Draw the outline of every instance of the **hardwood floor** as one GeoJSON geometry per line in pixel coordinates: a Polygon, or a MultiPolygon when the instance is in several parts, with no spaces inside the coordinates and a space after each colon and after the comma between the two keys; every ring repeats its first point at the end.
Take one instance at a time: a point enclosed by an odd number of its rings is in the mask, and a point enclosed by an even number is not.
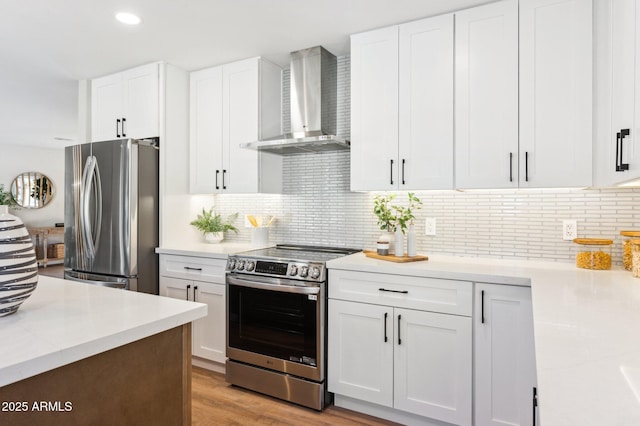
{"type": "Polygon", "coordinates": [[[192,422],[194,426],[203,425],[286,425],[295,426],[306,425],[342,425],[346,426],[367,425],[396,425],[394,423],[341,408],[332,405],[320,412],[289,403],[267,396],[230,385],[226,383],[224,375],[193,366],[192,377],[192,422]]]}

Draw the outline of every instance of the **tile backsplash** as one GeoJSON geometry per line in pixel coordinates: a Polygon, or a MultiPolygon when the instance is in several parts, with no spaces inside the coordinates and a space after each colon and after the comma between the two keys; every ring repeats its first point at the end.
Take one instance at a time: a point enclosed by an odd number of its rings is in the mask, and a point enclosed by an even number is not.
{"type": "MultiPolygon", "coordinates": [[[[640,189],[628,188],[587,190],[569,189],[539,190],[448,191],[416,191],[425,205],[416,214],[417,248],[419,252],[472,256],[573,262],[575,248],[572,242],[562,240],[562,219],[577,219],[579,237],[599,237],[613,239],[614,264],[622,264],[622,255],[620,230],[640,229],[640,189]],[[426,217],[436,218],[436,236],[424,236],[426,217]]],[[[373,210],[373,193],[350,192],[350,152],[339,151],[317,154],[307,154],[285,157],[283,171],[284,193],[276,195],[214,195],[216,210],[226,214],[270,214],[277,218],[270,232],[271,242],[373,248],[380,233],[373,210]]],[[[349,137],[349,57],[339,57],[338,62],[338,134],[349,137]]],[[[238,234],[227,233],[226,240],[250,242],[250,228],[243,227],[238,234]]],[[[283,104],[288,105],[288,73],[283,78],[283,104]]],[[[283,128],[288,131],[288,106],[284,110],[283,128]]],[[[406,193],[398,192],[397,202],[407,201],[406,193]]]]}

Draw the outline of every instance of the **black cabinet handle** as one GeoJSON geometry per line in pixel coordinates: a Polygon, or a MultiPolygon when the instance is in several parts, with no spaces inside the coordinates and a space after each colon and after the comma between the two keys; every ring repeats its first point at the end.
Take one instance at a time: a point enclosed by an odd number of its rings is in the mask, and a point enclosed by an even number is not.
{"type": "Polygon", "coordinates": [[[389,292],[405,294],[408,294],[408,290],[401,290],[403,291],[398,290],[394,290],[382,288],[379,288],[379,291],[389,292]]]}
{"type": "Polygon", "coordinates": [[[116,122],[116,136],[119,137],[120,137],[120,119],[117,119],[116,122]]]}
{"type": "Polygon", "coordinates": [[[394,161],[392,158],[390,161],[390,184],[392,185],[394,184],[393,179],[393,165],[394,161]]]}
{"type": "Polygon", "coordinates": [[[196,292],[198,288],[198,286],[194,286],[193,293],[193,300],[194,302],[197,301],[196,294],[196,292]]]}
{"type": "Polygon", "coordinates": [[[528,182],[528,153],[529,152],[525,151],[525,181],[528,182]]]}
{"type": "Polygon", "coordinates": [[[401,316],[399,313],[398,318],[398,345],[401,345],[401,316]]]}
{"type": "Polygon", "coordinates": [[[125,129],[126,118],[122,118],[122,136],[126,138],[125,129]]]}
{"type": "Polygon", "coordinates": [[[226,171],[224,168],[222,171],[222,189],[224,190],[226,189],[225,178],[226,171]]]}
{"type": "Polygon", "coordinates": [[[215,187],[218,191],[219,188],[220,190],[218,182],[218,178],[220,171],[218,170],[216,170],[216,174],[215,183],[216,181],[215,187]]]}
{"type": "Polygon", "coordinates": [[[387,332],[387,322],[388,314],[389,313],[385,312],[384,317],[384,342],[386,342],[388,341],[387,332]]]}
{"type": "Polygon", "coordinates": [[[481,323],[483,324],[485,323],[484,310],[484,290],[482,290],[481,293],[481,323]]]}
{"type": "Polygon", "coordinates": [[[186,300],[189,300],[189,290],[191,287],[191,285],[187,285],[186,290],[186,300]]]}
{"type": "Polygon", "coordinates": [[[405,185],[405,159],[402,159],[402,184],[405,185]]]}
{"type": "Polygon", "coordinates": [[[202,271],[202,268],[198,268],[185,266],[184,269],[188,270],[201,271],[202,271]]]}
{"type": "Polygon", "coordinates": [[[536,426],[536,414],[538,403],[537,392],[537,388],[535,387],[533,387],[533,399],[532,403],[533,409],[532,407],[533,413],[533,426],[536,426]]]}
{"type": "Polygon", "coordinates": [[[509,162],[510,160],[509,171],[510,176],[509,178],[510,182],[513,182],[513,154],[511,151],[509,154],[509,162]]]}
{"type": "Polygon", "coordinates": [[[621,172],[629,170],[629,163],[623,163],[623,144],[624,138],[630,134],[630,129],[620,129],[622,130],[617,134],[616,145],[616,172],[621,172]]]}

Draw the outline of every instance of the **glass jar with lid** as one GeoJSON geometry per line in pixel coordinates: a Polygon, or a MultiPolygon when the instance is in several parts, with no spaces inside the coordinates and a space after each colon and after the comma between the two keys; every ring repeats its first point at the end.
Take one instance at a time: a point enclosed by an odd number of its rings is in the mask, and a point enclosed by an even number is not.
{"type": "Polygon", "coordinates": [[[611,269],[611,246],[613,242],[611,239],[591,238],[577,238],[572,241],[576,244],[577,249],[576,254],[576,266],[580,268],[599,270],[606,270],[611,269]]]}
{"type": "Polygon", "coordinates": [[[632,266],[631,270],[634,277],[640,278],[640,239],[632,239],[628,242],[631,247],[632,266]]]}
{"type": "Polygon", "coordinates": [[[626,230],[628,231],[621,231],[620,234],[622,236],[627,237],[623,242],[623,266],[625,270],[630,271],[632,270],[632,249],[631,238],[640,238],[640,231],[632,231],[626,230]]]}

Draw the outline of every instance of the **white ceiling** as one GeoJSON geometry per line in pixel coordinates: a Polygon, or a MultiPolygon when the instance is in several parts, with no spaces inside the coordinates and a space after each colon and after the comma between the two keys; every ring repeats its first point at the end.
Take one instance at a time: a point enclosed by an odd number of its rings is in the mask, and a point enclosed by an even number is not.
{"type": "Polygon", "coordinates": [[[289,52],[320,44],[338,56],[349,53],[349,34],[486,3],[491,0],[161,0],[2,0],[0,7],[0,143],[24,144],[38,146],[61,147],[70,143],[53,138],[75,139],[77,128],[77,79],[89,79],[153,61],[162,60],[190,71],[258,55],[287,67],[289,52]],[[139,15],[143,21],[138,27],[128,27],[116,21],[113,15],[119,11],[129,11],[139,15]]]}

